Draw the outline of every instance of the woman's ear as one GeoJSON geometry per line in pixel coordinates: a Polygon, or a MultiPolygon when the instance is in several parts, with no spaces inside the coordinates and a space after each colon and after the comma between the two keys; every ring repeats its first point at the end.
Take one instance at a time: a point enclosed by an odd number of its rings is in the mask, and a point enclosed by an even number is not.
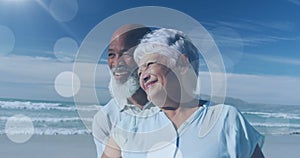
{"type": "Polygon", "coordinates": [[[177,65],[179,68],[181,74],[183,74],[187,73],[187,72],[190,67],[190,63],[187,56],[185,54],[181,54],[178,59],[177,61],[177,65]]]}

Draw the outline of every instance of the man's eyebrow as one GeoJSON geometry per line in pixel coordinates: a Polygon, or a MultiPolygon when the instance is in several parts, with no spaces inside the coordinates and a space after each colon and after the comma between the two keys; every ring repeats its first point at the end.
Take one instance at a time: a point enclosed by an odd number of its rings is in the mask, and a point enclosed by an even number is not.
{"type": "MultiPolygon", "coordinates": [[[[123,53],[128,51],[130,49],[123,49],[117,52],[118,53],[123,53]]],[[[108,49],[108,52],[114,52],[114,49],[108,49]]]]}
{"type": "Polygon", "coordinates": [[[109,47],[108,52],[110,52],[114,51],[114,50],[110,48],[109,47]]]}
{"type": "Polygon", "coordinates": [[[128,51],[130,49],[123,49],[119,51],[123,53],[128,51]]]}

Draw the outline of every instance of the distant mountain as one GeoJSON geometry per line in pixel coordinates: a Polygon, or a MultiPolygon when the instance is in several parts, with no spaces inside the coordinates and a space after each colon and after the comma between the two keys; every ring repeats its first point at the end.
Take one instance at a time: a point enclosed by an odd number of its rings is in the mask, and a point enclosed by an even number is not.
{"type": "MultiPolygon", "coordinates": [[[[252,103],[247,102],[241,99],[230,97],[225,97],[224,105],[225,104],[234,106],[243,111],[246,110],[248,111],[249,109],[253,109],[254,107],[257,108],[257,106],[260,106],[260,104],[252,103]]],[[[208,100],[210,100],[210,96],[208,95],[202,94],[201,97],[201,99],[208,100]]]]}
{"type": "MultiPolygon", "coordinates": [[[[288,111],[292,113],[300,113],[300,104],[298,105],[291,105],[273,104],[255,103],[250,103],[241,99],[230,97],[226,97],[224,103],[230,105],[237,107],[239,110],[244,111],[254,111],[273,112],[281,112],[286,113],[284,112],[288,111]]],[[[208,95],[201,95],[201,99],[208,100],[210,100],[210,96],[208,95]]]]}

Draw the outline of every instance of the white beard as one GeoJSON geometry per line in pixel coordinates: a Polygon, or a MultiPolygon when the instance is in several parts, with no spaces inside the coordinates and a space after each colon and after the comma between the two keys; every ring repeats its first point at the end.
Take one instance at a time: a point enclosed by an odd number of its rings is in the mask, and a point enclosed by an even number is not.
{"type": "Polygon", "coordinates": [[[127,98],[131,97],[140,87],[138,78],[136,74],[137,73],[134,73],[128,77],[128,80],[124,83],[120,83],[116,80],[111,72],[110,71],[111,77],[109,85],[109,89],[112,96],[116,100],[118,104],[122,106],[126,104],[127,104],[127,98]]]}

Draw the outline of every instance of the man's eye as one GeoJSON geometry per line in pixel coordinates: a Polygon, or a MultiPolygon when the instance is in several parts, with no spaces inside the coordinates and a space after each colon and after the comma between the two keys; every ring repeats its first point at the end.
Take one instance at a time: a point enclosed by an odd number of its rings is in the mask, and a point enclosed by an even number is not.
{"type": "Polygon", "coordinates": [[[108,57],[111,58],[112,58],[116,55],[113,53],[108,53],[108,57]]]}

